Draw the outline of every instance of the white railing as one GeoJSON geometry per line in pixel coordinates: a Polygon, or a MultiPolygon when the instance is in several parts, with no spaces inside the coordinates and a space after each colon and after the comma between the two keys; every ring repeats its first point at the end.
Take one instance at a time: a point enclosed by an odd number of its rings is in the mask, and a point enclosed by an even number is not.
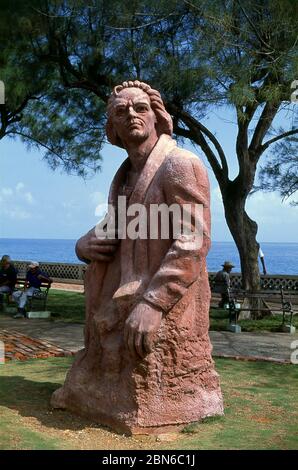
{"type": "MultiPolygon", "coordinates": [[[[44,262],[40,262],[40,268],[57,282],[72,283],[82,284],[87,265],[83,264],[44,262]]],[[[271,275],[261,276],[261,285],[262,289],[267,290],[273,289],[275,290],[281,288],[298,291],[298,276],[290,275],[281,275],[275,274],[271,275]]],[[[18,275],[21,277],[25,276],[29,262],[27,261],[14,261],[14,264],[18,271],[18,275]]],[[[232,273],[230,274],[232,288],[241,288],[241,273],[232,273]]],[[[214,279],[216,272],[209,272],[209,279],[211,286],[214,279]]]]}
{"type": "MultiPolygon", "coordinates": [[[[63,263],[45,262],[40,262],[40,269],[43,271],[49,276],[56,282],[70,283],[83,284],[84,274],[86,270],[86,265],[82,264],[63,263]]],[[[17,260],[13,262],[18,272],[18,277],[25,277],[26,273],[28,269],[29,261],[19,261],[17,260]]]]}

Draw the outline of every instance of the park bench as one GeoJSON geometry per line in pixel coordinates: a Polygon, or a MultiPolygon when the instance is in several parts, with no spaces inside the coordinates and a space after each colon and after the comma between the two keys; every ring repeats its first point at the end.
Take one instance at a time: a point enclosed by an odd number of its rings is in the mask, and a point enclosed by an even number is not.
{"type": "MultiPolygon", "coordinates": [[[[28,297],[26,308],[28,312],[28,317],[31,318],[37,317],[37,312],[45,312],[38,316],[43,317],[48,317],[50,312],[47,312],[46,307],[48,295],[51,285],[50,281],[42,281],[39,291],[34,293],[32,297],[28,297]]],[[[26,277],[18,277],[15,287],[15,290],[19,290],[23,289],[26,281],[26,277]]],[[[7,307],[6,311],[9,311],[11,307],[15,305],[13,298],[11,294],[6,294],[7,302],[7,307]]]]}
{"type": "Polygon", "coordinates": [[[229,314],[229,320],[230,324],[237,324],[241,312],[252,312],[262,316],[271,315],[275,313],[282,313],[282,323],[281,327],[283,331],[294,332],[293,324],[293,315],[298,312],[298,291],[284,290],[282,287],[278,290],[262,290],[254,292],[238,289],[229,289],[229,298],[230,298],[228,306],[229,314]]]}
{"type": "MultiPolygon", "coordinates": [[[[249,312],[255,313],[256,317],[261,316],[273,315],[280,313],[282,314],[282,322],[281,327],[282,331],[293,333],[295,329],[292,324],[293,322],[293,315],[298,313],[298,290],[291,290],[280,288],[279,290],[275,289],[261,290],[253,292],[241,289],[229,288],[229,301],[224,307],[229,313],[229,321],[228,330],[235,332],[240,332],[241,328],[238,324],[238,319],[244,319],[245,317],[245,312],[249,312]],[[241,318],[241,313],[244,313],[244,314],[241,318]]],[[[216,310],[220,308],[212,304],[211,308],[216,310]]]]}

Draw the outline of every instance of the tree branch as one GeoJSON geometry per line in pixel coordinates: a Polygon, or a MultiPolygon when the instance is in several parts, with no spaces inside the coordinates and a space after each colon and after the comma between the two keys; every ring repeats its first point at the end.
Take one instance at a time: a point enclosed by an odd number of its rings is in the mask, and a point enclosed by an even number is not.
{"type": "Polygon", "coordinates": [[[277,141],[290,136],[298,133],[298,128],[292,130],[279,135],[271,139],[266,142],[261,146],[262,152],[266,150],[271,144],[277,142],[277,141]]]}
{"type": "Polygon", "coordinates": [[[247,105],[244,111],[243,111],[241,106],[236,106],[238,130],[236,141],[236,151],[239,165],[240,169],[248,156],[248,128],[251,121],[258,106],[258,102],[255,101],[251,104],[247,105]]]}
{"type": "Polygon", "coordinates": [[[236,0],[241,10],[251,27],[254,32],[255,32],[256,36],[262,45],[263,46],[268,49],[269,49],[270,52],[266,53],[268,54],[272,54],[274,51],[270,51],[270,45],[265,42],[259,33],[253,22],[250,18],[241,4],[239,0],[236,0]]]}
{"type": "Polygon", "coordinates": [[[43,147],[50,152],[56,156],[63,162],[64,162],[72,159],[65,159],[52,148],[48,146],[44,143],[37,139],[32,137],[32,136],[26,134],[19,131],[12,131],[7,133],[8,134],[18,135],[26,139],[30,140],[38,145],[43,147]]]}
{"type": "Polygon", "coordinates": [[[201,123],[194,118],[188,113],[179,109],[171,103],[167,103],[166,107],[171,111],[188,126],[190,132],[196,142],[202,149],[206,155],[210,164],[215,172],[217,179],[220,179],[222,181],[228,179],[228,167],[225,155],[223,150],[218,141],[212,132],[208,129],[201,123]],[[204,136],[206,136],[212,143],[217,150],[221,165],[220,165],[216,156],[209,145],[204,136]]]}
{"type": "Polygon", "coordinates": [[[271,125],[274,118],[277,112],[278,108],[277,106],[269,102],[267,102],[265,106],[257,124],[254,132],[248,149],[250,154],[255,160],[259,160],[258,159],[262,152],[261,153],[262,146],[262,142],[271,125]]]}
{"type": "Polygon", "coordinates": [[[151,26],[159,23],[167,19],[172,16],[179,16],[179,13],[175,12],[172,12],[165,16],[156,20],[146,23],[137,26],[121,27],[116,27],[108,25],[106,25],[106,28],[113,30],[123,31],[136,30],[143,29],[149,26],[151,26]]]}
{"type": "MultiPolygon", "coordinates": [[[[106,103],[108,95],[101,91],[99,86],[84,77],[81,72],[76,69],[70,62],[67,49],[63,45],[60,39],[54,37],[49,42],[50,54],[40,54],[38,55],[41,60],[49,61],[58,64],[63,84],[68,88],[76,88],[85,89],[92,92],[106,103]],[[68,73],[77,80],[71,82],[67,76],[68,73]]],[[[97,77],[97,82],[110,88],[113,84],[109,83],[109,77],[101,75],[97,77]]]]}
{"type": "Polygon", "coordinates": [[[38,100],[40,98],[33,96],[27,95],[22,102],[15,110],[12,114],[15,115],[19,114],[24,110],[28,103],[31,99],[36,99],[38,100]]]}
{"type": "Polygon", "coordinates": [[[190,131],[175,124],[174,125],[174,130],[175,134],[179,135],[180,136],[186,138],[191,139],[192,135],[190,131]]]}
{"type": "Polygon", "coordinates": [[[0,129],[0,141],[6,134],[6,130],[8,125],[7,110],[5,103],[4,105],[0,105],[1,126],[0,129]]]}

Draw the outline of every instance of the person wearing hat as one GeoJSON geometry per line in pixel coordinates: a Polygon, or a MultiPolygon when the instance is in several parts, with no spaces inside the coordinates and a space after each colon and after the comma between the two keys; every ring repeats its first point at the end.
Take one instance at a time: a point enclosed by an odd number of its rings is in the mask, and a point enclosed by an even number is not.
{"type": "Polygon", "coordinates": [[[223,269],[218,272],[217,273],[215,277],[214,282],[213,292],[222,294],[221,295],[221,300],[218,305],[221,308],[223,308],[225,304],[229,302],[230,275],[229,275],[231,271],[234,266],[230,261],[225,261],[223,265],[222,264],[223,269]]]}
{"type": "Polygon", "coordinates": [[[4,294],[11,294],[13,291],[16,283],[17,277],[17,272],[11,261],[10,256],[5,255],[1,257],[0,266],[0,310],[4,309],[3,308],[3,300],[4,294]]]}
{"type": "Polygon", "coordinates": [[[18,304],[18,313],[13,318],[26,318],[26,312],[25,308],[28,298],[28,297],[32,297],[35,292],[39,292],[42,282],[48,282],[52,283],[52,281],[46,274],[41,271],[39,267],[39,263],[35,261],[31,261],[28,267],[29,269],[27,273],[24,288],[23,290],[16,291],[12,294],[14,299],[18,304]]]}

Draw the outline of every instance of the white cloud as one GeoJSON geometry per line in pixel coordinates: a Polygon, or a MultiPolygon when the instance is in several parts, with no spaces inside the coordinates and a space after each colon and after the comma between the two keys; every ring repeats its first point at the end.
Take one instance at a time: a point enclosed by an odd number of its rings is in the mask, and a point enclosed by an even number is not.
{"type": "Polygon", "coordinates": [[[2,188],[1,193],[4,197],[9,197],[13,195],[13,190],[10,188],[2,188]]]}
{"type": "Polygon", "coordinates": [[[289,202],[282,202],[279,193],[270,193],[258,192],[249,198],[247,202],[247,211],[250,217],[258,223],[259,233],[259,237],[264,241],[297,241],[298,223],[298,207],[294,207],[289,204],[289,202]]]}
{"type": "Polygon", "coordinates": [[[62,202],[62,207],[66,209],[71,209],[75,206],[74,205],[73,201],[69,201],[65,202],[62,202]]]}
{"type": "MultiPolygon", "coordinates": [[[[246,209],[248,214],[258,225],[258,233],[257,238],[259,241],[270,242],[278,241],[291,242],[297,241],[298,225],[298,207],[290,206],[290,201],[282,202],[278,193],[271,193],[257,192],[247,199],[246,209]]],[[[223,240],[230,239],[231,236],[225,220],[224,212],[220,190],[217,185],[211,192],[211,209],[212,231],[212,239],[217,240],[223,240]]]]}
{"type": "Polygon", "coordinates": [[[102,203],[104,204],[98,204],[95,209],[94,215],[97,217],[103,217],[107,212],[107,210],[108,208],[106,203],[102,203]]]}
{"type": "Polygon", "coordinates": [[[24,183],[20,182],[16,185],[16,192],[21,192],[25,187],[24,183]]]}
{"type": "Polygon", "coordinates": [[[77,200],[71,199],[73,200],[67,200],[62,202],[62,206],[64,209],[71,210],[77,210],[81,208],[81,200],[77,200]]]}
{"type": "Polygon", "coordinates": [[[16,220],[24,220],[28,219],[32,217],[32,215],[28,212],[19,207],[15,207],[11,209],[4,209],[2,212],[4,215],[11,219],[16,220]]]}
{"type": "Polygon", "coordinates": [[[17,195],[19,196],[18,199],[22,198],[25,201],[30,205],[35,203],[35,201],[31,192],[29,191],[24,192],[25,188],[25,184],[22,182],[18,182],[15,189],[16,191],[16,197],[17,195]]]}
{"type": "Polygon", "coordinates": [[[94,192],[90,194],[90,198],[93,204],[96,206],[94,211],[94,215],[97,217],[103,217],[107,211],[108,207],[107,206],[107,198],[105,194],[101,192],[94,192]]]}
{"type": "Polygon", "coordinates": [[[102,203],[106,201],[106,197],[104,193],[98,191],[90,194],[90,198],[93,203],[97,205],[97,204],[102,203]]]}
{"type": "Polygon", "coordinates": [[[35,203],[34,197],[30,191],[24,191],[25,186],[23,182],[18,182],[14,189],[7,187],[1,189],[0,194],[0,201],[1,205],[0,210],[0,215],[5,218],[9,220],[16,220],[20,221],[25,220],[32,218],[32,215],[27,209],[28,204],[31,205],[35,203]]]}
{"type": "Polygon", "coordinates": [[[29,204],[33,204],[35,201],[33,196],[31,192],[30,191],[24,192],[25,185],[21,182],[19,182],[16,186],[14,191],[12,188],[6,187],[1,189],[0,194],[3,196],[0,196],[0,202],[3,202],[5,198],[5,200],[6,204],[8,200],[12,201],[13,203],[17,201],[19,204],[23,202],[24,201],[29,204]]]}
{"type": "Polygon", "coordinates": [[[33,197],[31,193],[32,192],[27,192],[24,194],[24,198],[29,204],[33,204],[35,202],[33,197]]]}
{"type": "Polygon", "coordinates": [[[35,203],[35,200],[30,191],[28,191],[24,192],[25,187],[24,183],[19,182],[16,186],[15,189],[9,188],[2,188],[0,192],[0,203],[5,201],[5,204],[9,204],[9,200],[10,201],[14,204],[18,203],[16,204],[22,205],[23,203],[30,204],[30,205],[35,203]]]}

